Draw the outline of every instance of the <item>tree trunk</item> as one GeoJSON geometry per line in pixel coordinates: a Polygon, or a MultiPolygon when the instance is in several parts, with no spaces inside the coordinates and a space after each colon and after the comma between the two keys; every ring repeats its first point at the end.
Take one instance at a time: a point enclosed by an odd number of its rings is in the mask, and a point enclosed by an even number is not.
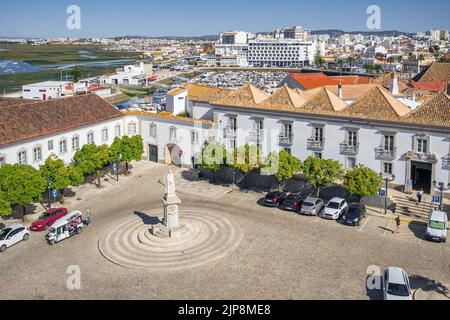
{"type": "Polygon", "coordinates": [[[60,202],[63,206],[65,204],[64,191],[65,189],[63,188],[60,192],[60,202]]]}
{"type": "Polygon", "coordinates": [[[319,198],[320,196],[320,189],[321,189],[319,185],[317,188],[317,193],[316,197],[319,198]]]}
{"type": "Polygon", "coordinates": [[[22,215],[22,222],[25,222],[26,208],[26,206],[24,205],[22,205],[22,210],[23,208],[22,215]]]}
{"type": "Polygon", "coordinates": [[[97,177],[97,187],[100,188],[101,186],[101,181],[100,172],[98,172],[96,173],[97,177]]]}
{"type": "Polygon", "coordinates": [[[127,162],[126,161],[125,166],[126,166],[125,175],[128,175],[129,171],[129,163],[127,162]]]}

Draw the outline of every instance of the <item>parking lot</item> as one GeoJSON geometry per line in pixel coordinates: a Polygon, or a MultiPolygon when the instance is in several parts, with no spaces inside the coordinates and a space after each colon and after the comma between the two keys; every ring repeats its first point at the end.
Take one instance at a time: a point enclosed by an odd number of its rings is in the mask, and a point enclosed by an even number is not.
{"type": "Polygon", "coordinates": [[[423,227],[402,223],[400,235],[392,235],[394,224],[392,220],[370,213],[359,227],[348,227],[333,221],[299,215],[295,213],[257,205],[264,193],[218,190],[211,197],[212,189],[203,188],[205,181],[181,184],[176,188],[181,200],[180,215],[185,210],[193,211],[197,208],[219,212],[242,229],[243,238],[238,247],[221,259],[198,267],[176,271],[138,271],[117,266],[104,259],[97,248],[101,236],[123,218],[139,212],[147,213],[162,210],[161,196],[165,190],[159,179],[167,172],[168,167],[146,163],[134,169],[131,176],[121,178],[117,184],[110,180],[100,191],[93,186],[87,186],[74,197],[67,199],[70,210],[91,210],[93,223],[79,235],[52,246],[46,245],[43,233],[33,233],[28,241],[10,248],[1,255],[0,286],[9,290],[2,290],[0,298],[7,299],[249,299],[380,299],[380,291],[375,293],[366,287],[367,271],[372,265],[383,269],[390,266],[400,266],[408,272],[414,290],[430,283],[450,283],[450,245],[422,241],[423,227]],[[71,265],[81,269],[81,289],[70,290],[67,285],[71,265]]]}

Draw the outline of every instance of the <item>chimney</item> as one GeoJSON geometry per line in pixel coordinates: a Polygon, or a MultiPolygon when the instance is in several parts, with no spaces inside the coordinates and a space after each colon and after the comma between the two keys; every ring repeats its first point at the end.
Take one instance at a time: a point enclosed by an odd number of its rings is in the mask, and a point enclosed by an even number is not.
{"type": "Polygon", "coordinates": [[[398,81],[398,77],[396,73],[394,72],[393,71],[391,78],[390,88],[390,92],[394,95],[398,95],[399,94],[398,81]]]}
{"type": "Polygon", "coordinates": [[[343,95],[342,94],[342,85],[341,81],[339,81],[338,88],[338,97],[342,99],[343,95]]]}

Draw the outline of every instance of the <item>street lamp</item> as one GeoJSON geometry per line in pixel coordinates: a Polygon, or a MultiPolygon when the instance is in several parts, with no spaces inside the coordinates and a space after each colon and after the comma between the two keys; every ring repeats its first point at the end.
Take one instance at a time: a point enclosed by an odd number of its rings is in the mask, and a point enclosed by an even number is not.
{"type": "Polygon", "coordinates": [[[435,189],[438,189],[440,193],[440,199],[439,210],[442,211],[443,199],[443,192],[450,189],[450,183],[447,184],[447,189],[444,188],[444,183],[437,183],[437,181],[433,181],[433,187],[434,185],[435,189]]]}
{"type": "Polygon", "coordinates": [[[387,210],[388,192],[388,187],[389,182],[391,182],[395,181],[395,175],[390,176],[392,177],[384,176],[384,174],[382,173],[380,173],[380,177],[385,181],[385,207],[385,215],[387,215],[387,210]]]}
{"type": "Polygon", "coordinates": [[[51,185],[53,182],[50,178],[48,181],[48,209],[51,209],[51,185]]]}

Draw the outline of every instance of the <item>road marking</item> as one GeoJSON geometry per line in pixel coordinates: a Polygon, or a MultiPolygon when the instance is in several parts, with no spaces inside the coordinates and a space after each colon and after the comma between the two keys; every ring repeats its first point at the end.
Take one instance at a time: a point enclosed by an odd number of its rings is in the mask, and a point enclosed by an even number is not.
{"type": "Polygon", "coordinates": [[[372,217],[368,217],[363,225],[359,228],[358,232],[362,232],[362,231],[367,224],[371,218],[372,217]]]}

